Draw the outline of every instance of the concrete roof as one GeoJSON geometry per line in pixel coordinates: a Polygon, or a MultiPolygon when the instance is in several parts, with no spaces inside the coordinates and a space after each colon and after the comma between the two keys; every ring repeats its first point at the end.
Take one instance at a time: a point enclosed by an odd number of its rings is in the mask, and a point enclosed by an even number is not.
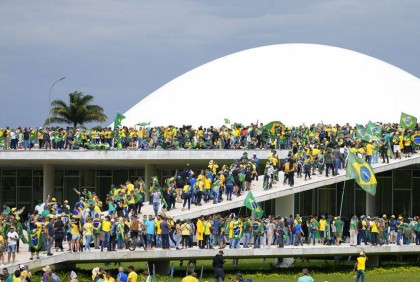
{"type": "MultiPolygon", "coordinates": [[[[70,151],[64,150],[39,150],[35,149],[30,151],[15,151],[17,150],[0,151],[0,167],[42,167],[43,164],[48,164],[60,166],[68,166],[93,167],[119,167],[140,168],[144,167],[146,163],[164,165],[179,168],[179,164],[200,164],[207,163],[211,160],[226,163],[241,158],[244,152],[248,152],[248,158],[255,154],[263,161],[267,159],[270,150],[169,150],[129,151],[106,151],[84,150],[74,150],[70,151]]],[[[287,155],[287,150],[278,150],[279,156],[284,159],[287,155]]]]}

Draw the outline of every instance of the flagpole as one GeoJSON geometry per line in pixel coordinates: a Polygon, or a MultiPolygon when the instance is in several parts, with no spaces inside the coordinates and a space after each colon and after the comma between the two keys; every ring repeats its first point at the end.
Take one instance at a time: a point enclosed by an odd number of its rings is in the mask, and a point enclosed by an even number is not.
{"type": "Polygon", "coordinates": [[[345,189],[346,180],[345,179],[343,186],[342,196],[341,200],[340,211],[339,215],[341,219],[342,211],[343,201],[344,197],[345,189]]]}

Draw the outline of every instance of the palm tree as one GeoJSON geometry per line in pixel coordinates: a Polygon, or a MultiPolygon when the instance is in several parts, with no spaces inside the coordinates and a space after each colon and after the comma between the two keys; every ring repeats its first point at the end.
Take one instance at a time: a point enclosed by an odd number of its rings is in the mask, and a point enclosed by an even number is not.
{"type": "Polygon", "coordinates": [[[52,100],[51,107],[51,118],[46,119],[44,124],[47,125],[53,123],[57,123],[72,124],[75,128],[76,126],[95,121],[98,122],[104,122],[107,120],[107,116],[102,112],[104,111],[102,107],[97,105],[91,105],[92,100],[93,102],[94,97],[90,95],[86,95],[81,92],[76,91],[69,94],[70,100],[69,104],[60,99],[52,100]]]}

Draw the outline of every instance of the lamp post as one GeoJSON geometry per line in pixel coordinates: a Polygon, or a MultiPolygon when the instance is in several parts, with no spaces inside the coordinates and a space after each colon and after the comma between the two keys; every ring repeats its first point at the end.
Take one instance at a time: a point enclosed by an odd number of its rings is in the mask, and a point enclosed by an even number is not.
{"type": "Polygon", "coordinates": [[[51,96],[52,90],[55,84],[65,79],[67,77],[61,77],[61,78],[55,81],[52,85],[49,92],[49,111],[48,120],[48,124],[50,124],[51,112],[51,96]]]}

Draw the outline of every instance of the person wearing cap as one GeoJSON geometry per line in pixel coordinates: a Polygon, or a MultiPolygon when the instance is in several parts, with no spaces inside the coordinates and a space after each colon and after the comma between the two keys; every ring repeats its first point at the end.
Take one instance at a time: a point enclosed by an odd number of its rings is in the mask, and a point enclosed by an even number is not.
{"type": "Polygon", "coordinates": [[[356,278],[356,282],[360,281],[359,280],[360,278],[361,282],[364,282],[365,274],[365,270],[366,262],[368,259],[364,251],[361,251],[354,266],[354,269],[357,274],[356,278]]]}
{"type": "Polygon", "coordinates": [[[223,257],[224,252],[221,249],[215,256],[213,259],[212,265],[214,269],[215,273],[215,281],[220,282],[220,281],[224,281],[225,274],[224,273],[224,267],[223,269],[224,264],[226,261],[223,257]]]}
{"type": "Polygon", "coordinates": [[[391,215],[391,218],[389,222],[389,230],[390,240],[390,244],[394,244],[396,243],[397,231],[397,221],[395,217],[395,215],[391,215]]]}
{"type": "Polygon", "coordinates": [[[10,259],[12,258],[12,262],[14,263],[15,262],[16,254],[16,248],[19,237],[18,233],[15,230],[15,228],[12,224],[10,227],[10,230],[7,235],[7,239],[8,247],[7,245],[8,257],[8,263],[10,263],[10,259]]]}
{"type": "Polygon", "coordinates": [[[298,282],[314,282],[314,279],[310,276],[307,274],[309,273],[308,269],[304,268],[302,271],[302,275],[303,276],[299,277],[298,282]]]}
{"type": "Polygon", "coordinates": [[[362,240],[365,245],[368,245],[367,239],[366,232],[367,223],[364,216],[362,215],[358,221],[357,226],[357,233],[358,231],[357,240],[357,245],[361,245],[362,240]]]}

